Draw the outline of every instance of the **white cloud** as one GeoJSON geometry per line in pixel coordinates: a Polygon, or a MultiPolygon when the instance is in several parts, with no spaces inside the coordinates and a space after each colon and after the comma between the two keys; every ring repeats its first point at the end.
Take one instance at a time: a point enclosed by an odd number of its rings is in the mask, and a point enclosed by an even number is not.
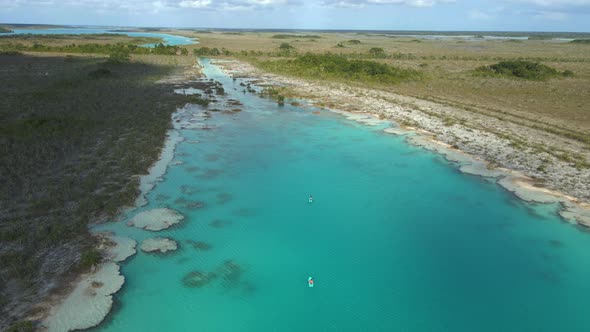
{"type": "Polygon", "coordinates": [[[322,2],[321,1],[321,5],[327,7],[341,7],[358,8],[362,8],[371,5],[403,5],[415,7],[431,7],[436,5],[440,3],[442,4],[449,3],[454,3],[456,0],[326,0],[322,2]]]}
{"type": "Polygon", "coordinates": [[[204,8],[208,7],[211,3],[211,0],[182,0],[178,5],[182,8],[204,8]]]}

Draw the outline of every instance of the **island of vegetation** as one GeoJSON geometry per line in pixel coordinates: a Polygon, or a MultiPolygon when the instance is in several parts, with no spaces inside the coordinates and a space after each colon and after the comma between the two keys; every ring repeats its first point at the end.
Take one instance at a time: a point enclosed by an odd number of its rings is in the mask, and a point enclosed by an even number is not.
{"type": "Polygon", "coordinates": [[[0,26],[0,33],[10,33],[14,32],[13,30],[0,26]]]}

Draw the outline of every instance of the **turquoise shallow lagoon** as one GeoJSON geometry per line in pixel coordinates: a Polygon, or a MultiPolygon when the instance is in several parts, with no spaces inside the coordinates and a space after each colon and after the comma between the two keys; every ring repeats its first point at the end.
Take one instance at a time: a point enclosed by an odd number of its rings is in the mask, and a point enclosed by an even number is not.
{"type": "MultiPolygon", "coordinates": [[[[279,107],[274,102],[241,92],[239,84],[205,61],[205,75],[223,83],[228,96],[244,103],[242,112],[230,114],[216,113],[207,121],[212,130],[179,130],[185,140],[176,147],[175,160],[183,163],[170,165],[164,178],[147,196],[149,204],[129,214],[160,207],[171,207],[187,216],[181,225],[156,233],[126,226],[124,221],[101,226],[100,230],[111,230],[139,241],[157,235],[176,239],[182,247],[170,255],[156,255],[139,252],[121,266],[127,282],[116,296],[114,311],[96,331],[495,331],[590,331],[590,235],[564,222],[556,214],[557,206],[525,204],[490,180],[463,174],[437,154],[406,144],[402,138],[383,133],[383,127],[367,127],[324,110],[314,115],[311,108],[279,107]],[[181,280],[189,271],[214,272],[229,259],[241,267],[231,279],[218,278],[202,288],[186,288],[181,280]],[[194,249],[186,240],[201,241],[211,245],[210,250],[194,249]],[[203,201],[203,208],[189,210],[186,201],[203,201]],[[315,277],[315,288],[307,288],[307,276],[315,277]],[[313,204],[306,202],[310,193],[316,198],[313,204]]],[[[197,105],[190,111],[201,112],[197,105]]]]}

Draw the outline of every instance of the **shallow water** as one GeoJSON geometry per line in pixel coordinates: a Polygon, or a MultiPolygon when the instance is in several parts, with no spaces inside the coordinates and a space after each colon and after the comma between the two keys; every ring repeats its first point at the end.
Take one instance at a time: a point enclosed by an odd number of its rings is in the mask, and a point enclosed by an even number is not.
{"type": "Polygon", "coordinates": [[[382,133],[383,126],[367,127],[326,111],[314,115],[311,108],[279,107],[273,102],[240,92],[242,88],[205,60],[205,75],[222,82],[229,97],[243,101],[242,112],[230,114],[216,113],[206,122],[217,127],[210,130],[179,130],[185,140],[177,146],[175,158],[166,175],[147,196],[149,204],[127,216],[151,208],[170,207],[187,216],[182,225],[157,233],[127,227],[124,221],[101,226],[140,241],[154,235],[171,237],[181,244],[179,251],[166,256],[139,253],[121,266],[127,282],[117,297],[115,309],[98,331],[517,331],[590,331],[590,263],[590,236],[557,218],[555,205],[534,205],[521,202],[489,180],[461,174],[456,167],[435,154],[407,144],[401,138],[382,133]],[[218,272],[219,277],[203,288],[186,288],[181,280],[190,271],[218,272]],[[239,273],[225,274],[218,269],[228,259],[240,266],[239,273]],[[195,249],[187,240],[204,242],[212,247],[195,249]],[[205,206],[193,210],[186,201],[201,201],[205,206]],[[315,288],[307,288],[307,276],[315,277],[315,288]],[[311,205],[306,201],[310,193],[316,199],[311,205]]]}
{"type": "MultiPolygon", "coordinates": [[[[178,45],[187,45],[196,43],[192,38],[168,34],[145,32],[122,32],[112,31],[108,29],[86,28],[58,28],[54,29],[13,29],[14,33],[7,33],[1,35],[24,34],[42,34],[46,35],[59,34],[72,34],[76,35],[87,34],[102,34],[106,33],[126,35],[132,37],[148,37],[161,38],[164,44],[173,46],[178,45]]],[[[146,44],[141,46],[151,47],[155,46],[155,44],[146,44]]]]}

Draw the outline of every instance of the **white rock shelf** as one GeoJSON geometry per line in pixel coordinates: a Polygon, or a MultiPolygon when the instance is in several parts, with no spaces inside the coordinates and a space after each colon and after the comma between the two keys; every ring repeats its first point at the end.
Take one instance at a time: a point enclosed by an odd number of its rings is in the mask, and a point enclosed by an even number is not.
{"type": "Polygon", "coordinates": [[[142,251],[150,253],[158,252],[161,253],[165,253],[177,250],[178,247],[177,242],[171,239],[162,237],[157,237],[155,238],[151,238],[147,239],[142,242],[140,247],[142,251]]]}
{"type": "Polygon", "coordinates": [[[176,211],[166,208],[161,208],[157,209],[154,209],[141,212],[128,221],[126,225],[153,231],[159,231],[170,227],[176,224],[181,222],[184,218],[184,216],[176,211]]]}

